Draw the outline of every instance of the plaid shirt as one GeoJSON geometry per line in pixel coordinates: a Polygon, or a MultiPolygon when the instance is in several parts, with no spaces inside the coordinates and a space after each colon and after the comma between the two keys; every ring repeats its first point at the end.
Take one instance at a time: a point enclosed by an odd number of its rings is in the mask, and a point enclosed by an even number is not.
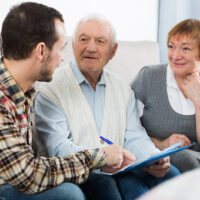
{"type": "Polygon", "coordinates": [[[106,165],[105,153],[101,150],[97,149],[94,150],[82,151],[67,157],[61,158],[60,157],[50,158],[43,157],[35,158],[31,146],[31,140],[32,136],[31,127],[30,110],[32,99],[34,95],[34,88],[24,94],[10,74],[0,59],[0,185],[7,183],[10,184],[20,191],[31,194],[40,192],[58,185],[64,182],[71,182],[79,184],[85,181],[88,177],[90,171],[106,165]]]}

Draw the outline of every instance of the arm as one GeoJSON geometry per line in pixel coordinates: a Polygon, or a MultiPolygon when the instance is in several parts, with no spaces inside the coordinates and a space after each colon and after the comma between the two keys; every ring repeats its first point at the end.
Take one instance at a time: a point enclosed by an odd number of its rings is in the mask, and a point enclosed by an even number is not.
{"type": "MultiPolygon", "coordinates": [[[[153,142],[158,149],[162,150],[180,141],[183,143],[182,146],[182,147],[191,144],[191,141],[190,140],[186,135],[182,134],[172,133],[169,137],[164,140],[159,140],[155,138],[151,137],[152,142],[153,142]]],[[[138,110],[138,112],[140,117],[142,117],[143,113],[144,105],[140,100],[136,100],[136,104],[138,107],[139,112],[138,110]]]]}
{"type": "MultiPolygon", "coordinates": [[[[142,117],[145,104],[147,98],[146,95],[148,92],[150,86],[151,88],[151,84],[149,83],[148,82],[150,74],[150,68],[146,67],[144,67],[138,74],[133,82],[131,86],[135,93],[137,98],[135,103],[137,108],[136,111],[138,114],[139,115],[138,118],[142,117]]],[[[155,164],[143,169],[144,170],[150,174],[156,177],[162,177],[168,172],[170,165],[169,158],[163,158],[165,159],[161,159],[155,164]]],[[[149,155],[149,156],[153,154],[154,154],[155,150],[152,151],[150,148],[149,155]]],[[[147,148],[146,147],[146,143],[141,146],[144,147],[146,148],[142,148],[142,150],[147,148]]],[[[146,133],[146,130],[143,131],[146,133]]],[[[158,145],[155,146],[158,147],[158,145]]],[[[157,149],[156,149],[157,151],[159,150],[157,149]]]]}
{"type": "Polygon", "coordinates": [[[151,138],[152,142],[153,141],[157,148],[160,148],[158,149],[162,150],[178,142],[182,142],[182,143],[181,147],[186,146],[191,144],[191,141],[190,140],[186,135],[182,134],[172,133],[169,137],[164,140],[162,140],[162,141],[155,138],[151,138]]]}
{"type": "MultiPolygon", "coordinates": [[[[136,158],[135,160],[135,156],[128,151],[124,149],[122,149],[121,154],[122,152],[122,156],[121,159],[122,163],[111,167],[110,166],[106,166],[102,168],[102,172],[103,171],[107,173],[113,173],[120,170],[121,169],[130,164],[134,162],[135,162],[136,158]]],[[[103,148],[107,148],[109,147],[105,147],[103,148]]]]}
{"type": "Polygon", "coordinates": [[[195,112],[196,128],[196,135],[198,143],[200,144],[200,68],[198,67],[195,69],[194,69],[192,74],[186,77],[183,83],[183,89],[185,94],[193,103],[195,108],[195,112]]]}
{"type": "MultiPolygon", "coordinates": [[[[151,81],[147,81],[150,80],[152,80],[152,71],[149,66],[142,68],[132,83],[132,89],[134,90],[136,97],[136,102],[139,110],[139,114],[141,118],[143,114],[144,105],[145,106],[146,106],[146,102],[148,98],[148,92],[151,87],[151,81]]],[[[152,142],[153,141],[157,148],[158,148],[161,150],[162,150],[180,141],[184,144],[181,146],[185,146],[191,144],[191,142],[189,138],[183,134],[172,133],[169,137],[162,141],[155,138],[151,138],[152,142]]]]}
{"type": "MultiPolygon", "coordinates": [[[[149,156],[159,151],[148,136],[145,130],[142,126],[140,122],[140,117],[138,113],[142,113],[144,112],[137,110],[140,109],[135,105],[139,105],[133,102],[135,102],[134,94],[127,109],[127,126],[126,137],[126,141],[125,145],[130,151],[136,155],[137,159],[140,159],[146,156],[149,156]],[[133,117],[134,114],[134,119],[133,117]]],[[[156,177],[162,177],[169,171],[170,165],[169,157],[161,159],[160,159],[157,164],[152,165],[146,168],[144,168],[145,171],[152,175],[156,177]]],[[[140,104],[140,108],[143,108],[140,104]]]]}
{"type": "Polygon", "coordinates": [[[197,140],[200,145],[200,105],[195,105],[195,114],[196,126],[196,130],[197,140]]]}
{"type": "Polygon", "coordinates": [[[102,167],[106,164],[106,160],[104,156],[104,152],[98,149],[94,150],[84,151],[78,153],[64,158],[49,158],[41,157],[35,159],[31,148],[26,142],[23,137],[20,133],[18,128],[15,124],[12,117],[11,113],[0,104],[0,153],[0,170],[1,172],[0,177],[6,182],[10,184],[19,190],[23,192],[32,194],[40,192],[49,188],[60,184],[63,182],[71,182],[79,184],[86,180],[88,176],[90,171],[97,168],[102,167]]]}
{"type": "Polygon", "coordinates": [[[134,94],[134,92],[130,100],[129,104],[127,108],[127,125],[125,135],[125,148],[135,155],[137,159],[152,155],[154,153],[160,152],[159,151],[155,146],[147,134],[146,131],[142,125],[141,125],[139,113],[142,113],[139,111],[138,104],[137,105],[136,102],[134,94]]]}
{"type": "Polygon", "coordinates": [[[155,138],[151,137],[152,142],[156,145],[155,146],[161,150],[165,149],[167,146],[161,141],[155,138]]]}
{"type": "Polygon", "coordinates": [[[33,151],[30,145],[27,144],[13,120],[12,115],[9,111],[0,105],[0,152],[0,178],[2,184],[2,178],[7,183],[15,187],[16,189],[29,194],[35,194],[56,186],[64,182],[72,182],[76,184],[80,184],[87,180],[89,173],[93,170],[104,167],[111,168],[118,168],[121,166],[125,156],[123,150],[119,145],[115,144],[100,149],[88,150],[82,151],[64,158],[60,157],[48,158],[42,157],[34,158],[33,151]]]}
{"type": "MultiPolygon", "coordinates": [[[[135,146],[139,144],[140,145],[136,147],[142,151],[140,155],[145,154],[145,156],[149,156],[159,151],[153,144],[153,143],[149,137],[148,137],[145,129],[141,126],[140,121],[139,114],[136,113],[138,113],[142,114],[143,113],[141,110],[139,111],[138,109],[143,109],[143,108],[142,104],[137,102],[138,107],[136,106],[133,107],[137,107],[131,111],[132,114],[135,113],[135,119],[131,118],[131,114],[127,116],[129,116],[131,121],[127,121],[127,123],[131,123],[137,124],[136,125],[135,129],[130,129],[125,133],[131,135],[131,131],[132,132],[132,145],[131,144],[131,142],[129,145],[133,146],[134,146],[135,149],[135,146]],[[134,133],[135,135],[135,142],[134,140],[134,133]],[[141,147],[146,147],[144,148],[141,147]]],[[[163,177],[169,170],[170,166],[170,162],[169,157],[165,157],[167,158],[160,159],[157,163],[157,164],[150,165],[149,167],[143,169],[147,172],[153,176],[158,177],[163,177]]],[[[131,107],[127,107],[131,110],[131,107]]],[[[128,109],[127,112],[128,114],[128,109]]],[[[141,160],[141,155],[140,158],[141,160]]]]}
{"type": "Polygon", "coordinates": [[[79,151],[87,149],[86,147],[78,146],[73,143],[71,134],[67,121],[67,117],[59,106],[44,94],[41,92],[39,92],[36,97],[34,106],[35,114],[35,128],[37,132],[40,136],[42,142],[47,149],[49,156],[66,156],[79,151]]]}

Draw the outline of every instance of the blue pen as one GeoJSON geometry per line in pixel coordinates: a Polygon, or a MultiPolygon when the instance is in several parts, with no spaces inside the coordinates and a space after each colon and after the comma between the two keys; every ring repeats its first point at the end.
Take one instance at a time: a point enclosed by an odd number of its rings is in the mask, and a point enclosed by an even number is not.
{"type": "Polygon", "coordinates": [[[111,145],[112,144],[114,143],[109,140],[101,136],[100,135],[100,139],[106,142],[106,143],[111,145]]]}

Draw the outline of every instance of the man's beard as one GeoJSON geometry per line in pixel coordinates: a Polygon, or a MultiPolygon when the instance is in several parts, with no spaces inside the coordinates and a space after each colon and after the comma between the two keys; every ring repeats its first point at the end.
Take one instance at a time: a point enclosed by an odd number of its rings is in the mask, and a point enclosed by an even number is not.
{"type": "Polygon", "coordinates": [[[50,69],[49,70],[50,66],[51,60],[50,56],[48,56],[44,64],[41,68],[40,72],[38,73],[40,73],[40,77],[38,81],[50,82],[52,79],[52,73],[50,69]]]}
{"type": "Polygon", "coordinates": [[[43,66],[40,71],[40,80],[38,81],[50,82],[52,79],[52,72],[46,67],[48,66],[43,66]]]}

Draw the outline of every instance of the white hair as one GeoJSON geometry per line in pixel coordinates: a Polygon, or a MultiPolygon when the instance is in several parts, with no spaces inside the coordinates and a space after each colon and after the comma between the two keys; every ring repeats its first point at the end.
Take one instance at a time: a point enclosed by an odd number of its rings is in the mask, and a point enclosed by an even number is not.
{"type": "Polygon", "coordinates": [[[75,41],[78,29],[80,24],[85,22],[92,21],[106,22],[110,27],[111,29],[111,34],[112,46],[114,46],[117,42],[116,35],[116,31],[113,26],[108,19],[104,16],[100,14],[91,14],[89,15],[84,17],[80,20],[76,26],[76,27],[73,33],[73,38],[72,36],[73,41],[75,41]]]}

